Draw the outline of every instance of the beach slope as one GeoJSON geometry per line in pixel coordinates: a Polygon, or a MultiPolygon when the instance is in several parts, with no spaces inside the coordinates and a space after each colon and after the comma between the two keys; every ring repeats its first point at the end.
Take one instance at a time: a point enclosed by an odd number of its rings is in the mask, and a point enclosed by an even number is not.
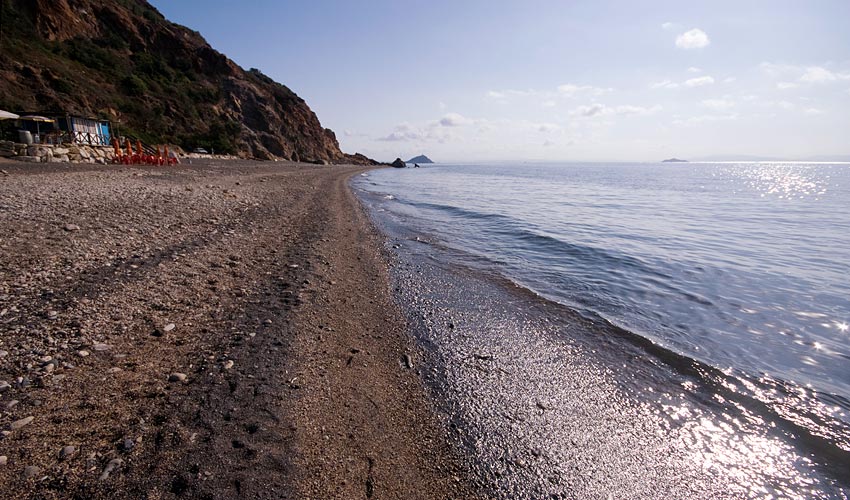
{"type": "Polygon", "coordinates": [[[0,413],[0,496],[13,498],[427,498],[470,497],[439,420],[433,415],[416,372],[416,351],[390,295],[381,241],[349,189],[347,179],[364,171],[361,167],[333,167],[247,162],[210,162],[171,169],[26,166],[4,163],[0,175],[0,413]]]}

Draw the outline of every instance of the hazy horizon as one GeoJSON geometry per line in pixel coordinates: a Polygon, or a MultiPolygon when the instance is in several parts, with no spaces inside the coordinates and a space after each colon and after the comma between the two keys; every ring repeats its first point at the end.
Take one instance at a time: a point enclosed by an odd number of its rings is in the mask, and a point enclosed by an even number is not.
{"type": "Polygon", "coordinates": [[[222,1],[151,2],[169,19],[199,31],[214,47],[245,68],[255,67],[303,96],[325,126],[335,131],[343,149],[383,160],[424,154],[441,161],[535,160],[552,161],[655,161],[667,158],[756,156],[795,159],[850,156],[846,133],[850,128],[850,37],[844,23],[850,16],[850,3],[840,1],[685,4],[669,1],[638,5],[619,2],[565,3],[552,0],[527,3],[470,1],[459,5],[444,0],[414,5],[381,0],[365,5],[320,1],[306,4],[260,0],[247,9],[222,1]]]}

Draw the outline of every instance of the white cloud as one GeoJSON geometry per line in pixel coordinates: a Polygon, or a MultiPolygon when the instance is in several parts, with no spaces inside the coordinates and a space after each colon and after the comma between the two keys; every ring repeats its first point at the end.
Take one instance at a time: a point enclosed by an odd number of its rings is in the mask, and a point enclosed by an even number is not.
{"type": "Polygon", "coordinates": [[[661,26],[663,30],[670,30],[674,29],[678,27],[678,24],[671,22],[666,22],[661,25],[661,26]]]}
{"type": "Polygon", "coordinates": [[[542,103],[543,108],[544,107],[551,108],[556,106],[557,104],[558,103],[554,100],[547,100],[542,103]]]}
{"type": "Polygon", "coordinates": [[[778,83],[777,87],[781,89],[787,89],[794,88],[800,84],[823,84],[850,80],[850,73],[845,73],[831,70],[822,66],[802,66],[779,63],[763,62],[758,67],[769,76],[775,78],[783,77],[784,81],[778,83]]]}
{"type": "Polygon", "coordinates": [[[685,49],[696,49],[703,48],[709,45],[710,41],[708,35],[700,29],[695,28],[679,35],[676,39],[675,43],[678,48],[685,49]]]}
{"type": "Polygon", "coordinates": [[[507,89],[498,91],[492,90],[487,92],[487,97],[498,99],[505,99],[511,97],[523,97],[532,96],[537,94],[537,92],[533,90],[523,90],[507,89]]]}
{"type": "Polygon", "coordinates": [[[560,130],[560,126],[556,124],[552,123],[542,123],[537,126],[538,131],[543,133],[554,132],[560,130]]]}
{"type": "Polygon", "coordinates": [[[698,73],[702,72],[702,69],[697,67],[689,67],[687,70],[688,72],[693,73],[698,73]]]}
{"type": "Polygon", "coordinates": [[[581,106],[572,112],[572,114],[581,116],[590,117],[602,114],[606,111],[606,107],[600,104],[595,104],[587,106],[581,106]]]}
{"type": "Polygon", "coordinates": [[[601,95],[614,90],[610,88],[602,88],[586,85],[577,85],[567,83],[569,84],[564,84],[557,87],[557,91],[562,95],[571,96],[581,93],[588,93],[595,96],[601,95]]]}
{"type": "Polygon", "coordinates": [[[804,69],[799,66],[780,63],[775,63],[766,61],[759,64],[759,69],[764,72],[769,76],[776,78],[777,77],[798,74],[804,69]]]}
{"type": "Polygon", "coordinates": [[[819,115],[824,113],[824,111],[820,109],[811,107],[813,108],[806,108],[803,112],[808,115],[819,115]]]}
{"type": "Polygon", "coordinates": [[[726,77],[726,78],[722,80],[722,82],[728,84],[728,83],[732,83],[736,81],[736,79],[737,78],[729,76],[731,77],[726,77]]]}
{"type": "Polygon", "coordinates": [[[616,115],[620,116],[639,115],[648,115],[662,110],[660,106],[656,106],[649,108],[639,106],[625,105],[611,107],[597,103],[593,103],[595,104],[580,106],[569,113],[573,116],[577,116],[588,117],[616,115]]]}
{"type": "Polygon", "coordinates": [[[714,78],[710,76],[701,76],[703,77],[698,77],[687,80],[684,83],[685,86],[690,87],[697,87],[714,84],[715,82],[714,78]]]}
{"type": "Polygon", "coordinates": [[[701,101],[702,106],[715,110],[722,111],[730,109],[735,106],[735,102],[729,99],[707,99],[701,101]]]}
{"type": "Polygon", "coordinates": [[[818,66],[811,67],[807,67],[804,73],[800,78],[800,81],[807,83],[825,83],[834,82],[840,80],[850,80],[850,74],[833,72],[825,68],[818,66]]]}
{"type": "Polygon", "coordinates": [[[457,127],[465,125],[471,122],[463,116],[457,113],[448,113],[442,117],[439,121],[439,125],[446,127],[457,127]]]}
{"type": "Polygon", "coordinates": [[[396,131],[386,136],[380,137],[376,140],[388,142],[394,142],[413,141],[422,139],[421,134],[414,132],[402,132],[396,131]]]}
{"type": "Polygon", "coordinates": [[[550,140],[546,140],[543,144],[543,147],[550,147],[555,145],[555,143],[554,142],[550,140]]]}
{"type": "Polygon", "coordinates": [[[658,89],[662,88],[667,89],[674,89],[679,87],[679,84],[670,80],[664,80],[650,85],[650,89],[658,89]]]}
{"type": "Polygon", "coordinates": [[[728,114],[724,115],[702,115],[686,118],[688,119],[678,119],[673,122],[674,125],[679,125],[690,126],[708,122],[727,121],[734,121],[740,117],[736,114],[728,114]]]}

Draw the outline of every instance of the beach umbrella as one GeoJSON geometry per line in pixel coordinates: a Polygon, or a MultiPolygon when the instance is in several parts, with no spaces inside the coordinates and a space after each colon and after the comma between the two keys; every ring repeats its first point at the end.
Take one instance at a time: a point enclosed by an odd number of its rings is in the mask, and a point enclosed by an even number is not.
{"type": "Polygon", "coordinates": [[[29,115],[27,116],[22,116],[18,119],[23,120],[32,121],[36,122],[37,126],[37,133],[40,137],[40,123],[43,122],[48,123],[52,123],[56,121],[46,117],[34,115],[29,115]]]}
{"type": "Polygon", "coordinates": [[[19,115],[9,112],[2,110],[0,110],[0,120],[9,119],[19,119],[20,117],[19,115]]]}

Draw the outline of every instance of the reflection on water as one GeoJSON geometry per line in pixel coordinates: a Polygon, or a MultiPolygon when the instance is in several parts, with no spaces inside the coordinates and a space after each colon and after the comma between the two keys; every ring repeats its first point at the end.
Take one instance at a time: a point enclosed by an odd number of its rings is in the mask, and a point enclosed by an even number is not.
{"type": "MultiPolygon", "coordinates": [[[[706,474],[735,473],[738,497],[832,497],[821,476],[798,472],[814,465],[850,470],[850,285],[847,281],[847,264],[850,260],[850,165],[763,164],[442,166],[413,170],[376,171],[357,185],[380,196],[372,210],[401,227],[452,262],[500,275],[587,316],[625,328],[659,371],[636,371],[632,365],[613,358],[609,367],[620,390],[644,402],[641,411],[663,421],[663,436],[682,445],[671,457],[683,453],[706,474]],[[679,380],[673,391],[660,372],[679,380]]],[[[525,397],[541,388],[518,382],[514,389],[525,397]]],[[[554,365],[551,370],[563,384],[566,367],[554,365]]],[[[586,347],[601,356],[598,337],[586,347]]],[[[510,400],[504,385],[488,387],[510,400]]],[[[536,397],[558,401],[557,392],[536,397]]],[[[564,413],[559,424],[573,421],[564,413]]]]}
{"type": "Polygon", "coordinates": [[[817,201],[828,192],[830,181],[830,174],[824,174],[822,170],[812,164],[764,163],[738,164],[728,166],[725,170],[718,171],[715,175],[728,177],[733,182],[741,180],[747,188],[759,193],[762,197],[767,196],[774,196],[779,199],[801,199],[812,198],[817,201]]]}

